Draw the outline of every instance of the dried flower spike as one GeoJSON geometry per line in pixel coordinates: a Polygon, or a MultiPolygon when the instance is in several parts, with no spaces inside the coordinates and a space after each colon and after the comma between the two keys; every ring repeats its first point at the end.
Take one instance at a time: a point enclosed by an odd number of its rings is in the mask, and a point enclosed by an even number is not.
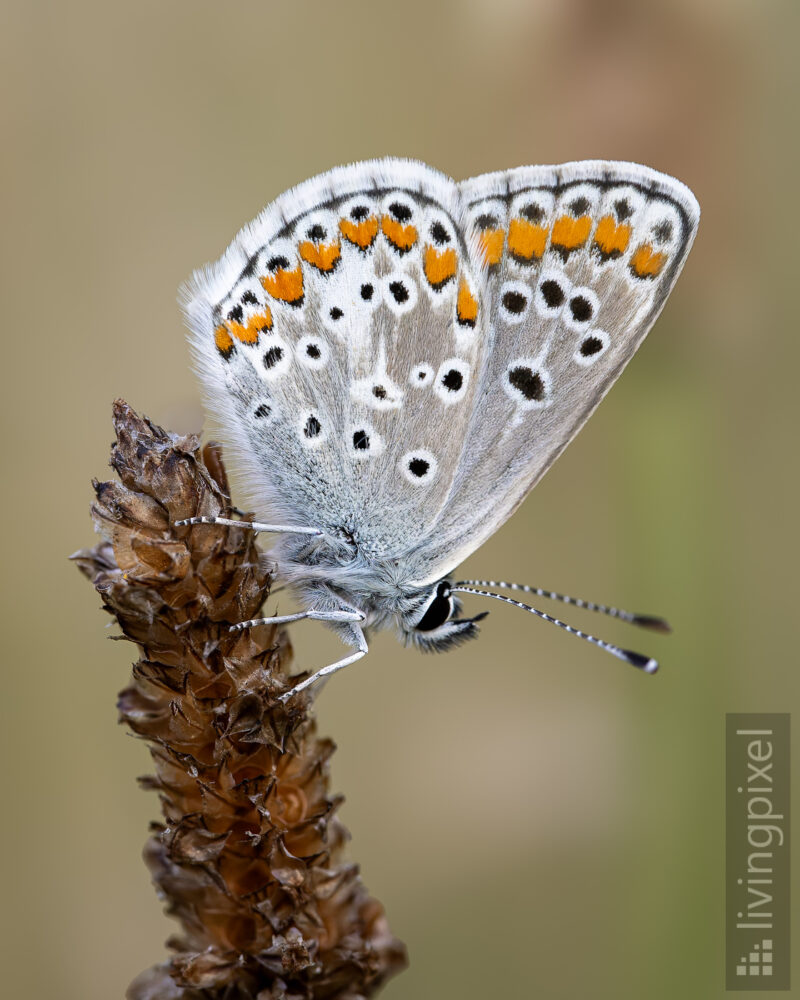
{"type": "Polygon", "coordinates": [[[356,866],[340,860],[347,832],[335,814],[341,799],[329,796],[327,763],[334,744],[316,737],[309,695],[284,706],[276,697],[291,686],[286,674],[292,654],[284,630],[272,627],[230,634],[230,625],[255,616],[270,591],[270,567],[255,544],[253,533],[238,527],[200,526],[175,529],[174,521],[198,515],[231,515],[226,478],[218,447],[165,432],[118,400],[113,408],[116,433],[111,462],[122,482],[95,483],[94,523],[107,540],[73,556],[139,652],[130,684],[119,696],[120,718],[149,743],[156,774],[141,780],[144,787],[158,790],[163,812],[144,853],[156,886],[182,930],[168,942],[175,956],[138,976],[129,989],[128,1000],[301,1000],[368,997],[406,964],[405,947],[390,934],[381,905],[367,895],[356,866]]]}

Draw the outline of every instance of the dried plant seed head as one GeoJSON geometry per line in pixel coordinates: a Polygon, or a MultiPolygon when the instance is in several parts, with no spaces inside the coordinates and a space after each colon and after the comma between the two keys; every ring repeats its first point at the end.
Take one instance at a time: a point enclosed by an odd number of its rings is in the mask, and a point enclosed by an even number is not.
{"type": "Polygon", "coordinates": [[[270,566],[246,528],[217,526],[175,527],[176,520],[197,516],[232,516],[227,480],[218,446],[166,432],[118,401],[113,408],[116,436],[111,462],[121,482],[94,483],[93,522],[105,541],[73,557],[103,598],[105,608],[140,651],[130,683],[119,696],[120,718],[149,743],[155,772],[141,783],[159,793],[164,816],[147,843],[145,858],[154,881],[181,931],[168,942],[174,957],[138,976],[128,991],[129,1000],[303,1000],[368,997],[406,964],[405,949],[390,933],[381,905],[368,896],[355,867],[340,860],[347,833],[335,813],[341,799],[330,795],[327,763],[334,744],[317,738],[308,695],[284,705],[277,698],[292,685],[286,676],[292,652],[284,629],[267,627],[232,633],[229,626],[256,616],[270,590],[270,566]]]}

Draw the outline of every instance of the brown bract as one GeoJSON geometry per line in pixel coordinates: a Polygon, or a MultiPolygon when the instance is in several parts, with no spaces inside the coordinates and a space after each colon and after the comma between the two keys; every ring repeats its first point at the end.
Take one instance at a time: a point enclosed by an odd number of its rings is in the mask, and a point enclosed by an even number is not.
{"type": "Polygon", "coordinates": [[[291,649],[285,631],[271,626],[230,634],[230,625],[256,616],[270,590],[270,567],[247,528],[212,526],[174,527],[174,521],[198,515],[232,515],[219,447],[165,432],[117,400],[111,463],[121,482],[95,483],[94,523],[107,541],[73,556],[139,653],[130,684],[119,696],[120,719],[149,744],[156,774],[142,779],[143,786],[158,791],[164,816],[147,843],[145,857],[156,885],[182,930],[168,942],[175,956],[138,976],[129,989],[129,1000],[246,1000],[301,1000],[368,997],[406,964],[405,949],[390,933],[381,905],[367,895],[356,866],[340,860],[347,832],[335,814],[341,798],[330,797],[327,764],[335,745],[316,736],[307,693],[285,707],[276,697],[287,689],[291,649]]]}

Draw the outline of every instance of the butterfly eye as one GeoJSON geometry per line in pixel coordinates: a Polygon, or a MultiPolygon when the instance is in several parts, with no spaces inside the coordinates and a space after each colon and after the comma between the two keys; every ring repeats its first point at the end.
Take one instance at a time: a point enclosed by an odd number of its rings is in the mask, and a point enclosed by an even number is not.
{"type": "Polygon", "coordinates": [[[415,627],[417,631],[427,632],[439,628],[449,619],[453,609],[452,600],[450,593],[450,584],[441,581],[437,586],[434,596],[428,605],[422,617],[415,627]]]}

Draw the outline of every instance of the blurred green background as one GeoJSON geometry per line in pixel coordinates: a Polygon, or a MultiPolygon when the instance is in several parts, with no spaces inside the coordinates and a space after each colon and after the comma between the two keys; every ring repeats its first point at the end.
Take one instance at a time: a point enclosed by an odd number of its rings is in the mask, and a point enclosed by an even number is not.
{"type": "MultiPolygon", "coordinates": [[[[796,649],[798,319],[797,314],[797,4],[764,0],[646,3],[623,0],[472,0],[460,3],[91,2],[9,2],[0,11],[2,119],[3,445],[3,820],[1,838],[6,995],[91,1000],[120,996],[135,973],[160,959],[169,929],[139,856],[157,801],[134,785],[150,764],[145,748],[116,726],[115,695],[127,680],[133,649],[110,641],[98,598],[65,556],[93,539],[88,513],[91,476],[107,476],[111,400],[118,395],[171,429],[199,430],[203,420],[175,296],[191,269],[219,255],[239,227],[288,186],[339,163],[386,154],[416,156],[459,178],[505,167],[592,157],[632,159],[674,174],[694,188],[704,212],[695,250],[655,330],[600,410],[515,517],[465,565],[465,573],[522,581],[669,616],[676,632],[665,640],[570,612],[569,620],[660,657],[663,671],[652,680],[530,617],[497,606],[477,642],[445,657],[422,657],[379,635],[368,659],[339,675],[318,699],[320,729],[338,741],[332,788],[345,793],[352,854],[410,951],[411,968],[386,988],[386,1000],[503,997],[713,998],[723,995],[724,712],[793,710],[800,694],[796,649]]],[[[319,666],[339,650],[322,626],[307,622],[292,630],[299,666],[319,666]]]]}

